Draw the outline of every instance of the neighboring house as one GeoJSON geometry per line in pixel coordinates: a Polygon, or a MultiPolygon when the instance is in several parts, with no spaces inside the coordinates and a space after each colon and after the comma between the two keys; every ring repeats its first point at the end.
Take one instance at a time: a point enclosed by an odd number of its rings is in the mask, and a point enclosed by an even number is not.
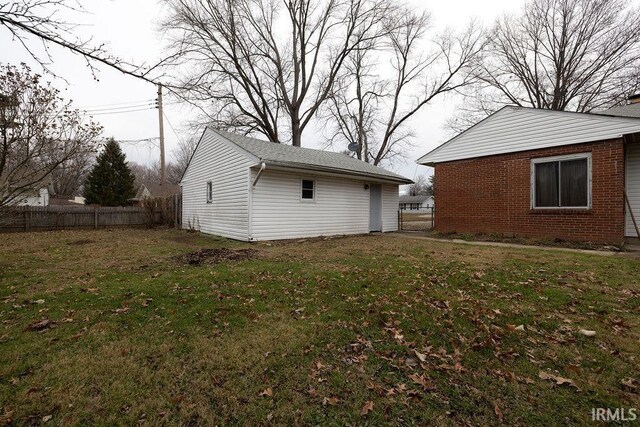
{"type": "Polygon", "coordinates": [[[246,241],[284,239],[331,235],[367,233],[371,231],[397,231],[398,185],[412,183],[409,179],[343,154],[268,142],[208,128],[203,134],[181,181],[183,195],[182,222],[184,228],[192,228],[208,233],[246,241]]]}
{"type": "Polygon", "coordinates": [[[411,210],[428,209],[432,209],[435,205],[433,196],[421,195],[414,196],[404,195],[400,195],[399,198],[399,210],[411,210]]]}
{"type": "Polygon", "coordinates": [[[167,198],[180,193],[180,186],[175,184],[167,183],[162,184],[154,182],[148,182],[140,184],[135,197],[128,200],[132,201],[134,206],[142,206],[145,199],[156,199],[167,198]]]}
{"type": "Polygon", "coordinates": [[[51,183],[45,171],[35,169],[28,165],[24,165],[4,173],[0,178],[0,200],[8,199],[3,203],[13,206],[49,206],[49,187],[51,183]]]}
{"type": "Polygon", "coordinates": [[[555,111],[507,106],[423,156],[416,162],[435,167],[435,196],[439,201],[435,215],[436,230],[447,232],[493,233],[603,243],[622,244],[625,237],[637,237],[631,214],[640,222],[640,103],[636,103],[594,114],[555,111]],[[625,199],[625,191],[632,207],[629,211],[625,199]]]}
{"type": "Polygon", "coordinates": [[[47,188],[43,186],[43,188],[28,190],[19,195],[20,196],[13,200],[11,204],[15,206],[49,206],[49,192],[47,188]]]}
{"type": "Polygon", "coordinates": [[[78,196],[74,196],[57,195],[53,196],[50,196],[49,201],[49,205],[66,206],[77,206],[84,205],[84,197],[78,196]]]}

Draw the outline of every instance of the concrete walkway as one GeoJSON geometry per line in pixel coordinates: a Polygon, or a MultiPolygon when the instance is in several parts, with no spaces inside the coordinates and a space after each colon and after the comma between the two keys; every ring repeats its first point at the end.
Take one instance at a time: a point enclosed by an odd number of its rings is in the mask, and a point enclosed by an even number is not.
{"type": "Polygon", "coordinates": [[[470,241],[458,239],[446,239],[430,237],[422,235],[421,232],[417,232],[400,231],[388,234],[394,237],[421,240],[425,240],[444,243],[452,243],[476,246],[486,246],[521,249],[530,249],[550,251],[557,251],[604,256],[613,256],[617,255],[624,256],[640,257],[640,252],[625,252],[603,251],[580,249],[557,247],[515,244],[499,242],[477,241],[470,241]]]}

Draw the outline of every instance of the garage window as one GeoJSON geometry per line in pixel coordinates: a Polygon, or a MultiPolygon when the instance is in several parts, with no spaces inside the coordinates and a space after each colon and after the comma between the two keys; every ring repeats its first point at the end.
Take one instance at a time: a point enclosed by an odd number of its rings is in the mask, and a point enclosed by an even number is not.
{"type": "Polygon", "coordinates": [[[315,182],[316,181],[303,179],[302,181],[301,188],[301,198],[304,200],[314,200],[315,196],[315,182]]]}
{"type": "Polygon", "coordinates": [[[206,199],[207,204],[208,203],[212,203],[213,190],[212,187],[212,181],[207,181],[206,199]]]}
{"type": "Polygon", "coordinates": [[[591,153],[584,153],[575,155],[533,159],[531,163],[532,208],[589,208],[591,203],[591,153]]]}

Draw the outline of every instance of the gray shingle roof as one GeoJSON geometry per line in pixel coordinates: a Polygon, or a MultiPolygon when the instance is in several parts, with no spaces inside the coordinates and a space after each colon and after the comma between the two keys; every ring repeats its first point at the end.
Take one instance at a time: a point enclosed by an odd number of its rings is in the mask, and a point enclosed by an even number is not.
{"type": "Polygon", "coordinates": [[[422,195],[411,196],[409,195],[402,195],[400,196],[399,197],[399,203],[422,203],[431,197],[432,196],[422,195]]]}
{"type": "Polygon", "coordinates": [[[252,138],[215,129],[208,128],[268,164],[305,169],[343,173],[347,175],[355,175],[382,179],[402,183],[411,183],[412,181],[402,176],[365,162],[340,153],[299,147],[278,143],[273,143],[263,140],[252,138]]]}
{"type": "Polygon", "coordinates": [[[624,106],[616,107],[611,108],[606,110],[597,112],[597,114],[616,116],[631,117],[640,118],[640,103],[636,103],[630,104],[624,106]]]}

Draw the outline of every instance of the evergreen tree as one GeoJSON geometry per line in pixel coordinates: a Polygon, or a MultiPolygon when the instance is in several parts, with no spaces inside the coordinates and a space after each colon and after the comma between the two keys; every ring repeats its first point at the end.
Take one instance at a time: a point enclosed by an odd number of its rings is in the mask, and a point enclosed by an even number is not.
{"type": "Polygon", "coordinates": [[[135,197],[134,176],[126,161],[126,157],[115,140],[112,138],[107,141],[104,149],[98,157],[96,163],[89,174],[84,187],[85,204],[98,204],[104,206],[125,206],[129,204],[129,199],[135,197]]]}

